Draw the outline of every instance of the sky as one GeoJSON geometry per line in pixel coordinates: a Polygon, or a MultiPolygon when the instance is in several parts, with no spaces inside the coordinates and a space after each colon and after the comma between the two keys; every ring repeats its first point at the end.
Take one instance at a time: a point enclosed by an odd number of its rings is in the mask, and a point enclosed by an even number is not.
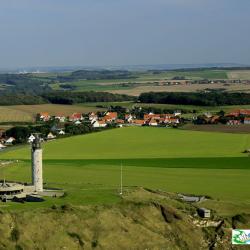
{"type": "Polygon", "coordinates": [[[231,63],[250,64],[250,0],[245,0],[0,0],[0,68],[38,66],[116,66],[125,65],[215,63],[231,63]]]}

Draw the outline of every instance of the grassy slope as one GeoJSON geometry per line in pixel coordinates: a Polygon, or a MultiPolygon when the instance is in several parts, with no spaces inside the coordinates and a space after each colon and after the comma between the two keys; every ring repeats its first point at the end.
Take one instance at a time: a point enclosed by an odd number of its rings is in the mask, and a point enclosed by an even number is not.
{"type": "MultiPolygon", "coordinates": [[[[175,129],[140,127],[120,128],[122,129],[109,130],[104,132],[73,137],[54,141],[44,144],[44,159],[109,159],[118,158],[122,159],[129,158],[154,158],[195,157],[222,157],[243,156],[242,151],[250,146],[250,135],[246,134],[232,134],[186,131],[175,129]]],[[[29,146],[13,151],[8,151],[0,155],[0,157],[6,159],[10,158],[29,159],[30,155],[29,146]]]]}

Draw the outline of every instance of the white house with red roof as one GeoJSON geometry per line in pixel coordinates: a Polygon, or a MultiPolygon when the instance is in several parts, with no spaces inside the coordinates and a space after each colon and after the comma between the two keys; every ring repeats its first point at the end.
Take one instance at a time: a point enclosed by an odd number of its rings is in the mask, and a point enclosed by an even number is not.
{"type": "Polygon", "coordinates": [[[91,125],[95,128],[102,128],[107,126],[107,123],[103,120],[98,120],[96,121],[91,125]]]}
{"type": "Polygon", "coordinates": [[[148,122],[149,126],[157,126],[158,124],[158,122],[154,119],[150,119],[149,124],[148,122]]]}
{"type": "Polygon", "coordinates": [[[59,121],[59,122],[63,122],[62,123],[66,121],[66,117],[62,114],[57,114],[55,117],[55,119],[59,121]]]}
{"type": "Polygon", "coordinates": [[[244,124],[250,124],[250,117],[245,117],[244,120],[244,124]]]}
{"type": "Polygon", "coordinates": [[[43,112],[39,113],[40,120],[45,121],[49,121],[51,116],[50,116],[48,112],[43,112]]]}

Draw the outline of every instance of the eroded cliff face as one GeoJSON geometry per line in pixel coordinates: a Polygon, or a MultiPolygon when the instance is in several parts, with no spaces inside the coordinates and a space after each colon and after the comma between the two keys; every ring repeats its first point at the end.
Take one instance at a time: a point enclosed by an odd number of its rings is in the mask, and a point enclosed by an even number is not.
{"type": "MultiPolygon", "coordinates": [[[[72,207],[68,205],[30,211],[4,212],[0,213],[0,249],[71,249],[140,249],[209,249],[231,249],[231,229],[233,220],[216,217],[209,221],[205,222],[196,215],[195,209],[192,205],[184,203],[175,199],[174,195],[151,192],[143,189],[137,189],[130,193],[125,195],[123,202],[110,206],[94,206],[72,207]]],[[[238,220],[234,220],[234,223],[244,223],[238,220]]]]}

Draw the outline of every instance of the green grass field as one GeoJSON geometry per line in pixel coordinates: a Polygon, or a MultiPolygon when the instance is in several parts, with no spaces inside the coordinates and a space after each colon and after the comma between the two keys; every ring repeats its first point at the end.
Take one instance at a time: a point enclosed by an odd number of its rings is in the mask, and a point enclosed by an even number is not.
{"type": "MultiPolygon", "coordinates": [[[[44,146],[44,159],[116,159],[145,158],[173,158],[178,157],[182,158],[189,157],[236,157],[244,156],[241,152],[250,146],[250,135],[246,134],[230,134],[186,131],[176,129],[141,127],[129,127],[101,132],[92,134],[88,134],[81,136],[77,136],[45,143],[44,146]]],[[[10,158],[25,159],[29,159],[30,156],[29,147],[27,146],[20,149],[6,152],[0,156],[6,159],[10,158]]]]}
{"type": "MultiPolygon", "coordinates": [[[[119,193],[120,175],[120,166],[122,161],[123,166],[124,186],[129,189],[138,186],[154,189],[161,189],[167,191],[207,195],[212,197],[215,201],[208,201],[207,206],[215,209],[222,214],[229,214],[243,212],[250,212],[250,202],[248,188],[248,181],[250,177],[250,158],[241,153],[246,147],[250,147],[250,134],[230,134],[188,131],[173,129],[140,127],[142,128],[126,128],[116,129],[44,143],[44,179],[47,187],[64,188],[67,193],[67,197],[55,199],[49,198],[42,204],[13,204],[2,207],[8,209],[19,209],[32,207],[49,206],[55,203],[60,204],[68,203],[78,205],[112,203],[120,201],[119,193]]],[[[0,177],[4,175],[7,179],[26,182],[30,182],[30,148],[27,146],[7,151],[0,154],[0,159],[17,159],[22,160],[12,166],[2,169],[0,177]]]]}

